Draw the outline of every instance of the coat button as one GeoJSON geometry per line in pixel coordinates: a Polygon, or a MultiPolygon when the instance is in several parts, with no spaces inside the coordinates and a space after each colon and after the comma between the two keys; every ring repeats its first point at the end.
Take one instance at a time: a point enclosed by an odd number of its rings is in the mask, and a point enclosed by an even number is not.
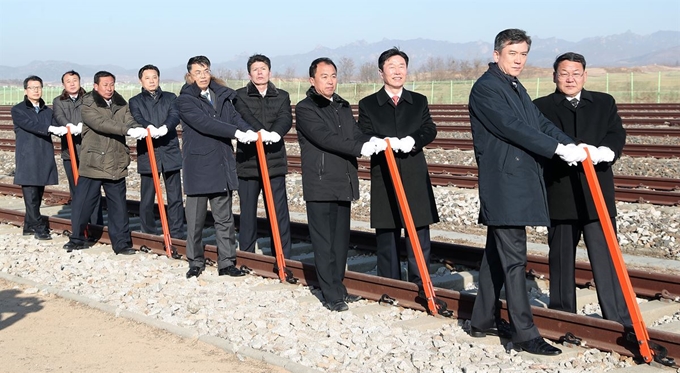
{"type": "Polygon", "coordinates": [[[515,161],[519,161],[519,157],[514,158],[517,160],[515,161]]]}

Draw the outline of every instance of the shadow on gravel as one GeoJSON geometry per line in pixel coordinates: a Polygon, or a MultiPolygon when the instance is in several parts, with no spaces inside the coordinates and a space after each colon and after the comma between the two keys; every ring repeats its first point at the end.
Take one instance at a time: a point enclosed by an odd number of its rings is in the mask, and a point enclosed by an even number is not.
{"type": "Polygon", "coordinates": [[[10,289],[6,290],[0,291],[0,331],[4,330],[22,319],[30,313],[38,312],[43,309],[43,300],[34,297],[26,296],[21,297],[22,291],[15,289],[10,289]]]}

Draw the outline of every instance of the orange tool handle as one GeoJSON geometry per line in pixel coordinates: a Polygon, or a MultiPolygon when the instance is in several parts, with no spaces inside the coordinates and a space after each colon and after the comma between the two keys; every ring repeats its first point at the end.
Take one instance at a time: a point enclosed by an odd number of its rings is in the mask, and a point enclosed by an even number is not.
{"type": "Polygon", "coordinates": [[[256,145],[261,176],[263,181],[263,190],[265,195],[265,199],[269,213],[269,219],[272,231],[272,239],[275,251],[275,255],[278,268],[278,273],[280,281],[282,282],[286,281],[285,268],[285,260],[282,249],[281,237],[279,231],[278,222],[268,170],[261,133],[258,131],[258,140],[256,141],[256,145]]]}
{"type": "Polygon", "coordinates": [[[171,240],[162,192],[159,177],[151,134],[151,130],[147,128],[146,142],[152,173],[157,199],[163,232],[166,252],[167,257],[172,257],[171,248],[171,240]]]}
{"type": "Polygon", "coordinates": [[[637,302],[636,298],[620,249],[618,242],[598,180],[588,149],[585,149],[587,157],[582,163],[585,174],[605,237],[619,281],[632,322],[634,330],[642,357],[648,363],[653,360],[653,353],[649,345],[649,336],[637,302]]]}
{"type": "Polygon", "coordinates": [[[432,315],[438,315],[438,308],[435,301],[435,295],[434,290],[429,273],[429,269],[428,265],[425,261],[415,227],[406,195],[403,186],[400,175],[389,140],[385,139],[388,145],[385,151],[388,166],[405,224],[413,250],[423,284],[425,295],[427,299],[428,308],[432,315]]]}
{"type": "Polygon", "coordinates": [[[77,185],[79,176],[76,156],[71,131],[69,127],[65,127],[67,128],[67,132],[66,136],[68,148],[72,170],[74,180],[74,184],[77,185]]]}

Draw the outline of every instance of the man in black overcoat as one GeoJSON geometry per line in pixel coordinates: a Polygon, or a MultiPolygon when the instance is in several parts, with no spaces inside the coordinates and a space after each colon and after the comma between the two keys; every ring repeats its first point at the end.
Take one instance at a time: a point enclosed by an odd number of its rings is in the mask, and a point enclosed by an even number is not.
{"type": "MultiPolygon", "coordinates": [[[[438,214],[423,148],[435,139],[437,131],[429,111],[427,98],[421,94],[403,89],[406,81],[409,57],[396,47],[383,52],[378,59],[379,72],[384,84],[382,89],[360,100],[359,105],[359,126],[364,133],[381,139],[388,138],[395,153],[395,158],[426,264],[430,262],[430,234],[429,225],[439,221],[438,214]]],[[[384,152],[379,152],[371,157],[371,226],[376,229],[377,253],[377,272],[378,276],[396,279],[401,279],[401,273],[398,248],[404,223],[384,152]]],[[[408,259],[408,280],[422,286],[422,281],[410,240],[406,239],[406,248],[408,259]]]]}
{"type": "MultiPolygon", "coordinates": [[[[582,233],[587,248],[603,318],[631,326],[631,320],[598,217],[582,166],[571,167],[555,158],[546,163],[544,171],[551,223],[548,232],[550,279],[550,308],[576,313],[575,276],[575,258],[576,248],[582,233]]],[[[583,87],[587,79],[586,62],[584,56],[571,52],[559,55],[554,64],[553,80],[556,85],[556,92],[533,101],[543,114],[564,132],[588,147],[613,226],[616,227],[616,211],[613,174],[611,166],[621,154],[625,143],[626,135],[614,98],[609,94],[587,91],[583,87]]]]}
{"type": "Polygon", "coordinates": [[[47,224],[41,217],[40,207],[45,185],[58,185],[58,177],[51,135],[63,136],[67,131],[66,127],[52,125],[53,119],[53,111],[45,105],[42,95],[43,81],[37,76],[28,76],[23,83],[25,93],[24,100],[11,108],[11,114],[16,139],[15,156],[15,166],[14,184],[21,185],[25,211],[23,234],[28,235],[33,234],[36,239],[43,240],[51,239],[47,224]]]}
{"type": "Polygon", "coordinates": [[[585,151],[574,144],[574,140],[559,129],[540,113],[517,78],[524,68],[532,40],[523,30],[509,29],[501,32],[495,38],[493,57],[495,62],[489,64],[489,69],[477,80],[470,93],[469,108],[475,155],[479,170],[478,187],[480,202],[479,222],[488,226],[485,251],[480,268],[478,292],[472,312],[470,334],[474,337],[483,337],[489,334],[503,334],[512,339],[515,348],[536,354],[556,355],[562,352],[544,341],[534,324],[526,288],[526,226],[549,226],[548,208],[543,177],[542,164],[556,154],[567,163],[575,165],[586,158],[585,151]],[[500,315],[499,295],[504,284],[510,322],[510,331],[506,333],[499,329],[500,315]]]}

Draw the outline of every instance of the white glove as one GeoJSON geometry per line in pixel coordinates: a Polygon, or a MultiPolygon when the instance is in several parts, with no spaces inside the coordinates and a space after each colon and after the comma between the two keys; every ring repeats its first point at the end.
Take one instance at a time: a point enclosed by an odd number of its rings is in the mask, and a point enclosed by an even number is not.
{"type": "Polygon", "coordinates": [[[80,121],[77,126],[77,127],[79,134],[82,133],[83,125],[82,121],[81,123],[80,121]]]}
{"type": "Polygon", "coordinates": [[[273,132],[270,132],[263,129],[262,129],[257,132],[261,135],[263,143],[267,144],[271,144],[272,143],[274,139],[273,132]]]}
{"type": "Polygon", "coordinates": [[[281,141],[282,138],[281,135],[280,135],[274,131],[270,131],[269,134],[271,143],[275,143],[281,141]]]}
{"type": "Polygon", "coordinates": [[[615,153],[609,148],[605,146],[601,146],[597,148],[597,149],[599,157],[599,161],[602,162],[611,162],[613,161],[615,157],[615,153]]]}
{"type": "Polygon", "coordinates": [[[66,127],[70,129],[72,135],[78,135],[81,133],[82,129],[82,127],[79,127],[71,123],[67,123],[66,127]]]}
{"type": "Polygon", "coordinates": [[[158,138],[158,130],[155,126],[151,125],[147,125],[146,130],[148,130],[147,135],[149,135],[154,139],[158,138]]]}
{"type": "Polygon", "coordinates": [[[398,141],[400,141],[400,145],[399,150],[404,153],[410,153],[414,146],[415,145],[415,141],[411,136],[407,136],[407,137],[402,138],[398,141]]]}
{"type": "Polygon", "coordinates": [[[376,153],[376,145],[370,141],[363,144],[361,150],[361,155],[365,157],[368,157],[376,153]]]}
{"type": "Polygon", "coordinates": [[[57,136],[62,136],[66,134],[67,132],[67,128],[64,126],[49,126],[48,128],[48,132],[53,134],[57,136]]]}
{"type": "Polygon", "coordinates": [[[387,147],[387,142],[383,139],[375,137],[371,137],[370,142],[374,144],[376,149],[375,150],[376,154],[380,152],[385,151],[387,147]]]}
{"type": "Polygon", "coordinates": [[[593,164],[596,164],[600,162],[599,157],[598,151],[596,147],[585,143],[581,143],[577,145],[579,146],[577,147],[587,149],[593,164]]]}
{"type": "Polygon", "coordinates": [[[557,148],[555,152],[562,160],[566,162],[571,166],[575,166],[579,162],[581,162],[586,159],[587,155],[583,148],[579,147],[574,144],[570,144],[566,145],[558,144],[557,148]]]}
{"type": "Polygon", "coordinates": [[[389,140],[389,142],[390,146],[393,151],[398,151],[398,150],[400,147],[400,141],[398,138],[394,137],[389,137],[384,139],[389,140]]]}
{"type": "Polygon", "coordinates": [[[235,135],[236,138],[239,142],[247,144],[254,142],[258,140],[258,136],[257,133],[251,130],[248,130],[245,132],[238,130],[236,130],[235,135]]]}
{"type": "Polygon", "coordinates": [[[131,128],[127,131],[127,135],[136,139],[136,140],[140,140],[144,139],[147,135],[148,134],[146,128],[137,127],[135,128],[131,128]]]}
{"type": "Polygon", "coordinates": [[[168,129],[166,125],[163,125],[158,128],[158,137],[162,137],[166,135],[168,133],[168,129]]]}

